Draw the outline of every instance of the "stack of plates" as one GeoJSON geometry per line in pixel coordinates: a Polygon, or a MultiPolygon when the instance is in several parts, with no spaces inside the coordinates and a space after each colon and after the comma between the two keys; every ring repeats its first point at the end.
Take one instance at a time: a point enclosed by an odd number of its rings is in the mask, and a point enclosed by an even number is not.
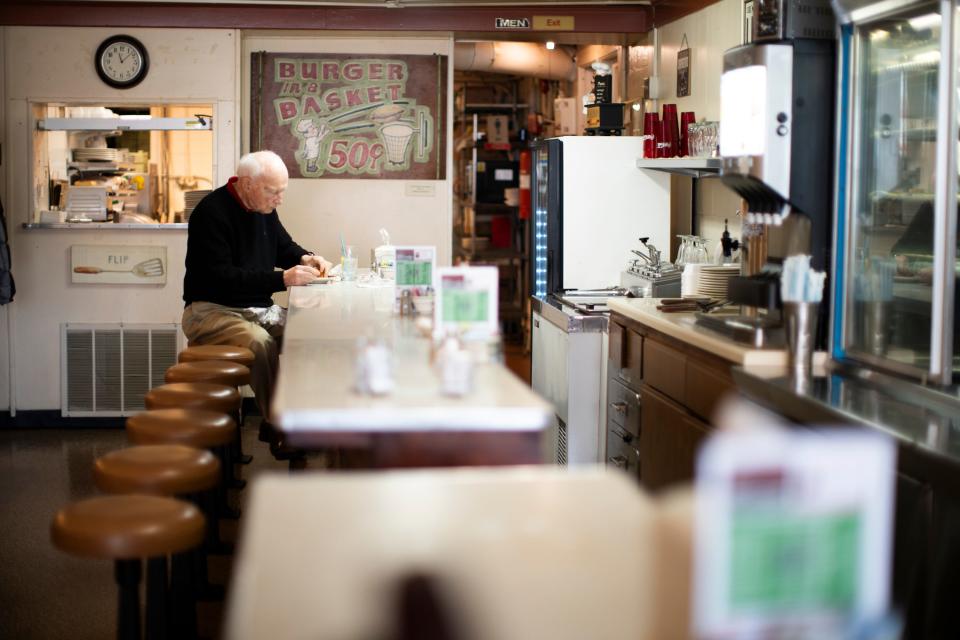
{"type": "Polygon", "coordinates": [[[726,299],[728,291],[728,283],[730,278],[740,274],[740,265],[701,265],[699,276],[697,283],[697,295],[706,296],[717,299],[726,299]]]}
{"type": "Polygon", "coordinates": [[[73,186],[68,189],[66,209],[68,220],[95,220],[102,221],[106,219],[106,195],[107,191],[105,187],[81,187],[73,186]]]}
{"type": "Polygon", "coordinates": [[[90,162],[94,161],[103,162],[117,162],[119,158],[119,153],[118,149],[110,148],[76,148],[72,150],[74,162],[90,162]]]}
{"type": "Polygon", "coordinates": [[[188,220],[193,210],[202,199],[212,191],[210,190],[194,190],[184,192],[184,221],[188,220]]]}

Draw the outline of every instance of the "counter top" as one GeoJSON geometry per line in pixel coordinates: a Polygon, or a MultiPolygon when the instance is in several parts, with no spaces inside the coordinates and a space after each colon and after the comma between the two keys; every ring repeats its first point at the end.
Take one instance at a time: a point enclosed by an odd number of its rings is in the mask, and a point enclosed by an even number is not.
{"type": "Polygon", "coordinates": [[[833,365],[828,368],[815,368],[813,377],[798,380],[789,377],[784,367],[746,367],[733,369],[733,375],[738,387],[748,398],[793,420],[806,424],[825,425],[850,424],[872,428],[893,436],[903,445],[960,466],[960,398],[944,395],[904,381],[876,380],[867,379],[833,365]]]}
{"type": "Polygon", "coordinates": [[[395,638],[402,582],[414,575],[430,577],[451,637],[514,639],[548,637],[557,639],[604,638],[660,638],[681,636],[676,619],[661,622],[674,628],[655,630],[655,619],[663,617],[665,584],[689,556],[689,515],[679,535],[658,537],[658,508],[623,475],[601,470],[578,471],[545,467],[524,467],[507,470],[443,470],[338,474],[263,475],[253,483],[227,608],[226,637],[238,639],[280,637],[315,638],[395,638]]]}
{"type": "MultiPolygon", "coordinates": [[[[750,366],[785,366],[787,362],[786,350],[781,349],[760,349],[737,343],[725,336],[697,325],[694,313],[666,313],[656,310],[661,299],[653,298],[611,298],[607,303],[611,310],[669,336],[706,351],[735,364],[750,366]]],[[[826,358],[826,353],[816,353],[815,363],[822,363],[826,358]]]]}
{"type": "Polygon", "coordinates": [[[394,287],[367,288],[350,281],[290,288],[289,311],[273,408],[273,422],[288,434],[321,430],[359,433],[413,431],[544,431],[554,416],[551,406],[501,364],[495,362],[475,365],[473,391],[460,399],[441,395],[439,378],[430,363],[431,340],[421,335],[412,319],[393,315],[394,287]],[[355,349],[359,338],[384,341],[391,351],[395,385],[393,392],[380,398],[354,392],[355,349]]]}

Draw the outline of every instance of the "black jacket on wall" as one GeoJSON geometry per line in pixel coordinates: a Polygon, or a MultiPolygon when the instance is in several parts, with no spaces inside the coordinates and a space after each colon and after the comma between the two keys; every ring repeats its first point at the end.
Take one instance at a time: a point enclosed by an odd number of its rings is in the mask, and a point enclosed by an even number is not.
{"type": "Polygon", "coordinates": [[[9,303],[13,301],[16,291],[15,284],[11,270],[12,266],[9,246],[7,238],[7,227],[2,202],[0,202],[0,305],[9,303]]]}

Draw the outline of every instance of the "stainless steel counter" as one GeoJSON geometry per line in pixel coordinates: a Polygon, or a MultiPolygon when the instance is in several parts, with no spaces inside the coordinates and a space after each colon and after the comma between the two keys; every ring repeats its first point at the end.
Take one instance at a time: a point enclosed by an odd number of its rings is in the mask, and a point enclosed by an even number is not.
{"type": "Polygon", "coordinates": [[[956,390],[932,390],[909,382],[878,377],[867,372],[848,371],[834,364],[803,381],[791,380],[782,367],[738,367],[733,369],[734,378],[741,391],[750,399],[794,421],[814,425],[856,425],[875,429],[893,436],[901,443],[901,450],[921,453],[960,469],[960,399],[955,395],[956,390]]]}
{"type": "Polygon", "coordinates": [[[567,333],[593,333],[607,331],[608,315],[596,314],[584,314],[578,313],[570,307],[553,298],[544,299],[536,297],[531,297],[531,303],[533,311],[538,313],[553,324],[567,333]]]}

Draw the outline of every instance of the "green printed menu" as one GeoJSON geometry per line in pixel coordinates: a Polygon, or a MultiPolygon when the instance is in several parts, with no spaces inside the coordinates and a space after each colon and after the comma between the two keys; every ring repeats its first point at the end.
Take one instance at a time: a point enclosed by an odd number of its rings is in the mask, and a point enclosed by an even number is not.
{"type": "Polygon", "coordinates": [[[446,323],[478,323],[488,321],[489,299],[489,292],[485,290],[477,291],[452,289],[445,292],[443,300],[443,318],[446,323]]]}
{"type": "Polygon", "coordinates": [[[798,514],[786,513],[781,509],[737,509],[732,522],[730,609],[771,614],[781,611],[812,610],[847,610],[853,607],[856,599],[861,521],[858,512],[798,514]]]}
{"type": "Polygon", "coordinates": [[[432,283],[432,260],[398,260],[396,263],[396,284],[402,286],[430,286],[432,283]]]}

